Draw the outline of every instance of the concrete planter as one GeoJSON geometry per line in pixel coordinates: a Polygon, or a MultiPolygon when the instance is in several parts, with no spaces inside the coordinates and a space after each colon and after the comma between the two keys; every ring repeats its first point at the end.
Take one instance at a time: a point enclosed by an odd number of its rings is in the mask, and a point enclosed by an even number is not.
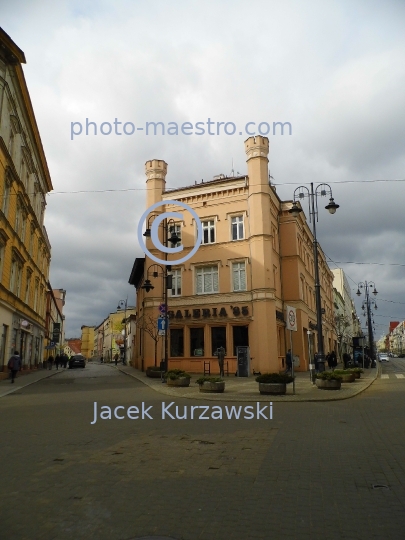
{"type": "Polygon", "coordinates": [[[161,378],[161,371],[159,370],[160,371],[153,369],[152,370],[149,366],[146,370],[146,376],[152,378],[161,378]]]}
{"type": "Polygon", "coordinates": [[[199,391],[203,393],[223,393],[225,388],[225,383],[224,381],[220,382],[213,382],[205,381],[203,384],[199,385],[199,391]]]}
{"type": "Polygon", "coordinates": [[[355,379],[360,379],[361,374],[356,372],[354,373],[355,379]]]}
{"type": "Polygon", "coordinates": [[[167,386],[174,387],[188,387],[190,384],[190,377],[181,377],[177,379],[173,379],[167,378],[167,386]]]}
{"type": "Polygon", "coordinates": [[[316,379],[316,385],[319,389],[330,390],[337,390],[341,389],[341,380],[328,380],[316,379]]]}
{"type": "Polygon", "coordinates": [[[351,383],[355,381],[355,377],[356,378],[354,373],[349,373],[351,374],[345,374],[341,375],[342,377],[342,383],[351,383]]]}
{"type": "Polygon", "coordinates": [[[259,388],[260,394],[267,395],[281,395],[286,394],[286,384],[284,383],[259,383],[259,388]]]}

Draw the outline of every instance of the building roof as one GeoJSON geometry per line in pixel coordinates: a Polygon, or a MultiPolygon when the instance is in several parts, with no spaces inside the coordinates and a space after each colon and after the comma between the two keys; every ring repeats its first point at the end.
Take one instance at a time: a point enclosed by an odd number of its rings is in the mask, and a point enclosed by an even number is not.
{"type": "Polygon", "coordinates": [[[143,258],[136,258],[130,275],[128,283],[132,285],[137,289],[144,272],[145,260],[144,256],[143,258]]]}
{"type": "Polygon", "coordinates": [[[214,177],[214,179],[207,181],[202,180],[198,184],[195,180],[195,184],[187,186],[172,188],[164,191],[163,194],[168,194],[180,191],[192,189],[199,189],[207,185],[219,184],[237,180],[241,180],[247,178],[247,175],[231,176],[230,177],[223,175],[218,175],[218,177],[214,177]]]}

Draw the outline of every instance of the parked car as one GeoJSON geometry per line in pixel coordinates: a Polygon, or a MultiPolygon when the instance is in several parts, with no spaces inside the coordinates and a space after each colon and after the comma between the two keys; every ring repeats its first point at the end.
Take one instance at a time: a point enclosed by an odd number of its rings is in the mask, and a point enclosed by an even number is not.
{"type": "Polygon", "coordinates": [[[75,367],[85,368],[86,362],[86,360],[84,356],[80,354],[79,354],[71,357],[69,361],[69,369],[71,369],[75,367]]]}
{"type": "Polygon", "coordinates": [[[382,362],[389,362],[389,358],[387,353],[380,353],[379,356],[379,361],[382,362]]]}

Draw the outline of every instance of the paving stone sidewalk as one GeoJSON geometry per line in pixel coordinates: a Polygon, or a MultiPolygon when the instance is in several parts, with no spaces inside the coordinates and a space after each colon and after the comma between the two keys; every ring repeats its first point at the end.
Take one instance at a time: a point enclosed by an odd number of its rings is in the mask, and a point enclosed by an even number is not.
{"type": "Polygon", "coordinates": [[[254,402],[261,401],[288,402],[331,401],[347,399],[356,396],[368,388],[378,377],[380,366],[372,369],[365,369],[360,379],[356,379],[354,383],[342,383],[341,390],[320,390],[311,382],[309,372],[296,372],[295,387],[295,394],[293,394],[293,384],[287,384],[287,395],[277,396],[261,395],[258,390],[258,384],[253,376],[246,378],[240,378],[233,376],[225,377],[225,392],[221,394],[209,394],[201,393],[195,382],[202,374],[192,374],[189,388],[170,388],[159,379],[147,378],[145,373],[130,366],[106,364],[108,366],[137,379],[157,392],[168,396],[213,401],[247,401],[254,402]]]}
{"type": "Polygon", "coordinates": [[[22,389],[23,388],[39,381],[53,376],[65,370],[62,369],[58,370],[54,369],[50,370],[46,369],[39,369],[27,374],[22,375],[18,373],[15,379],[15,384],[11,383],[11,379],[5,379],[0,382],[0,397],[8,395],[22,389]]]}

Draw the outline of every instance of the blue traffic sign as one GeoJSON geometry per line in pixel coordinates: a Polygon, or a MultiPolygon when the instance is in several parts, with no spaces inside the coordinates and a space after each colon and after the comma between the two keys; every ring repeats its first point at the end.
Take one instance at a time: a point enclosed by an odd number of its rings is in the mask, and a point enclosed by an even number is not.
{"type": "MultiPolygon", "coordinates": [[[[158,322],[158,331],[159,335],[165,335],[166,323],[166,318],[159,318],[157,322],[158,322]]],[[[168,319],[167,321],[167,326],[168,324],[168,319]]]]}

